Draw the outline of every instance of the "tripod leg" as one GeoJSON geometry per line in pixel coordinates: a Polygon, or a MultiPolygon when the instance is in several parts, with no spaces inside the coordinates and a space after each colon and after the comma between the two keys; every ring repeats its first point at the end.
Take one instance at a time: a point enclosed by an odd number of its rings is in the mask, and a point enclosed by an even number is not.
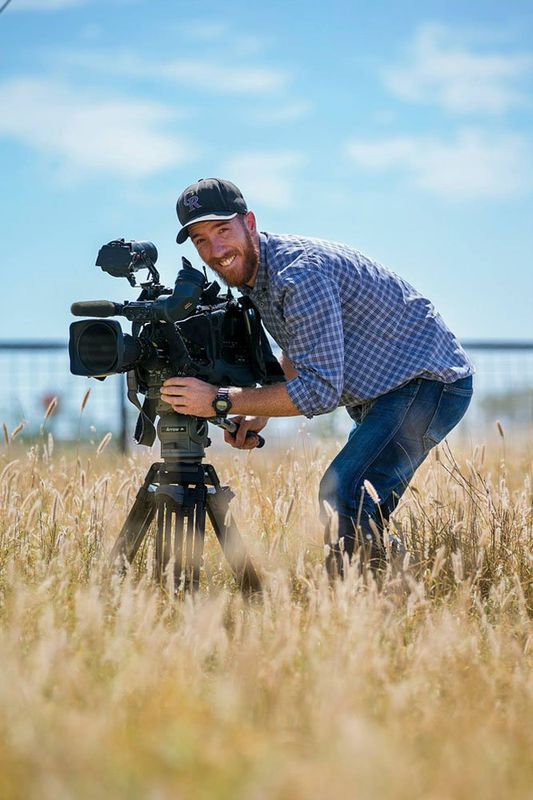
{"type": "Polygon", "coordinates": [[[233,571],[242,591],[250,594],[261,592],[260,580],[246,551],[244,543],[228,508],[232,494],[228,487],[216,486],[214,492],[209,492],[207,496],[207,513],[222,549],[233,571]]]}
{"type": "Polygon", "coordinates": [[[154,580],[159,583],[162,583],[170,559],[171,551],[173,521],[175,516],[173,507],[166,502],[163,498],[157,497],[157,529],[155,541],[154,576],[154,580]]]}
{"type": "Polygon", "coordinates": [[[133,504],[110,554],[110,563],[113,564],[120,559],[122,567],[125,561],[132,562],[149,528],[155,513],[154,492],[150,490],[150,485],[157,479],[160,464],[153,464],[149,470],[133,504]]]}
{"type": "Polygon", "coordinates": [[[183,565],[183,557],[182,557],[184,533],[184,519],[182,510],[180,508],[180,513],[176,513],[174,516],[174,563],[173,567],[174,575],[174,591],[177,592],[179,591],[183,565]]]}
{"type": "Polygon", "coordinates": [[[186,592],[189,588],[191,579],[195,528],[195,509],[194,496],[190,489],[188,490],[187,505],[185,510],[186,528],[184,546],[185,550],[184,579],[184,589],[186,592]]]}
{"type": "MultiPolygon", "coordinates": [[[[183,510],[183,520],[186,527],[183,532],[183,588],[186,592],[190,587],[194,592],[199,588],[200,578],[200,570],[202,559],[205,533],[206,497],[206,488],[203,483],[193,487],[188,487],[185,491],[183,510]]],[[[180,586],[177,581],[175,585],[177,591],[180,586]]]]}
{"type": "Polygon", "coordinates": [[[157,530],[155,540],[154,569],[154,573],[153,577],[156,582],[160,583],[162,578],[162,555],[164,531],[165,519],[165,511],[163,505],[159,505],[157,511],[157,530]]]}
{"type": "Polygon", "coordinates": [[[193,592],[199,589],[199,577],[204,545],[206,513],[205,486],[202,490],[203,497],[201,502],[196,506],[196,514],[194,536],[194,542],[192,582],[193,592]]]}

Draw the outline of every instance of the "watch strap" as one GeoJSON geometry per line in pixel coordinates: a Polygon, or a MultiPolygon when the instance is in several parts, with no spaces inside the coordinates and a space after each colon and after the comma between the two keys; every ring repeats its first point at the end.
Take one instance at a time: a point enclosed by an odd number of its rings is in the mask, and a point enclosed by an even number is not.
{"type": "Polygon", "coordinates": [[[215,398],[213,402],[213,407],[217,415],[220,416],[225,417],[231,409],[232,404],[229,397],[229,388],[225,387],[220,387],[215,398]]]}

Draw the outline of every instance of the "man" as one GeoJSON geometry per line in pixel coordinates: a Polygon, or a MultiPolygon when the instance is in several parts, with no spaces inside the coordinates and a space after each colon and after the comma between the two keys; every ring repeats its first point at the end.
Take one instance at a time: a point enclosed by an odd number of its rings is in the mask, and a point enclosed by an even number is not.
{"type": "Polygon", "coordinates": [[[473,365],[432,304],[404,280],[355,250],[341,244],[309,238],[258,232],[253,211],[249,211],[240,190],[229,181],[203,178],[183,191],[176,205],[182,227],[176,240],[182,244],[189,236],[200,257],[228,286],[237,287],[254,302],[267,329],[282,350],[282,365],[287,382],[258,388],[216,387],[193,378],[167,379],[160,394],[179,413],[207,417],[232,410],[241,426],[235,437],[225,434],[226,442],[240,449],[254,448],[258,440],[247,432],[262,430],[270,417],[303,415],[310,417],[344,406],[356,423],[346,444],[326,471],[320,485],[319,501],[329,547],[328,571],[343,573],[343,551],[350,559],[357,544],[365,545],[374,564],[383,558],[382,530],[418,466],[431,450],[462,418],[471,400],[473,365]]]}

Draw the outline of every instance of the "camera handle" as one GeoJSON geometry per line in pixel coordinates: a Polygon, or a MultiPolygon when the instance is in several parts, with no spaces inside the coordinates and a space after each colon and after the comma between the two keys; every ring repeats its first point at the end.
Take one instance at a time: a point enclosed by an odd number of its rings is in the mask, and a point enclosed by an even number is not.
{"type": "MultiPolygon", "coordinates": [[[[209,422],[227,431],[233,435],[235,435],[239,429],[239,424],[230,419],[222,417],[213,417],[208,419],[209,422]]],[[[265,439],[258,433],[254,431],[247,431],[246,439],[252,437],[257,438],[258,442],[256,449],[262,448],[265,444],[265,439]]]]}

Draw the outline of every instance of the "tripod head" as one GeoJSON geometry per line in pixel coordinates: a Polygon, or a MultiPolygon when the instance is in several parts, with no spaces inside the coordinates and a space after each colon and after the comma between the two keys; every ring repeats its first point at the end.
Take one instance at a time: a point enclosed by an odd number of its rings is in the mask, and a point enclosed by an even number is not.
{"type": "MultiPolygon", "coordinates": [[[[172,411],[160,413],[157,428],[157,435],[161,443],[161,458],[168,463],[182,462],[186,464],[200,463],[205,456],[205,448],[211,445],[211,441],[208,435],[208,423],[212,423],[233,434],[237,432],[239,426],[233,421],[222,417],[204,418],[181,414],[172,411]]],[[[257,449],[264,447],[265,439],[257,433],[249,431],[246,436],[257,438],[257,449]]]]}
{"type": "Polygon", "coordinates": [[[161,445],[161,457],[165,463],[200,463],[205,455],[205,448],[211,444],[208,434],[208,423],[207,419],[194,416],[179,414],[173,411],[161,413],[157,427],[157,435],[161,445]]]}

